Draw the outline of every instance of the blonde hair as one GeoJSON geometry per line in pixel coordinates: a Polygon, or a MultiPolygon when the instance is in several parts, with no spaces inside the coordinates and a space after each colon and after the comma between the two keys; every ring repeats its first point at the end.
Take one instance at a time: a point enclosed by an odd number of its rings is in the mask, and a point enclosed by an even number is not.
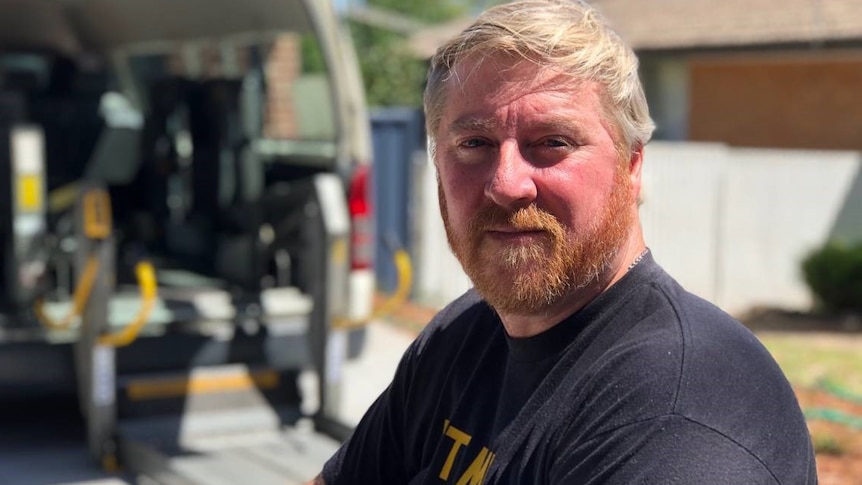
{"type": "Polygon", "coordinates": [[[435,139],[440,122],[446,94],[446,84],[458,63],[474,55],[481,59],[499,53],[511,54],[536,62],[539,66],[554,67],[570,75],[573,79],[595,81],[602,87],[606,112],[621,138],[618,142],[619,148],[627,151],[643,147],[649,140],[654,129],[638,73],[638,60],[631,48],[608,26],[594,9],[580,0],[523,0],[496,6],[486,11],[468,28],[437,50],[431,61],[424,97],[427,130],[433,155],[435,139]]]}

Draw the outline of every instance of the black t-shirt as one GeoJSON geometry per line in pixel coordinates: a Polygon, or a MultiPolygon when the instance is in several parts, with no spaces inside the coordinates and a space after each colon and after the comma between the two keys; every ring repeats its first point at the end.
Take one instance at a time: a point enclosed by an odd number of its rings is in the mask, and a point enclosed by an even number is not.
{"type": "Polygon", "coordinates": [[[648,256],[616,284],[572,316],[537,336],[521,339],[509,338],[497,314],[472,290],[441,311],[406,352],[391,383],[360,422],[351,438],[324,467],[323,476],[327,485],[509,484],[514,485],[565,484],[682,484],[739,485],[816,483],[815,463],[807,427],[791,388],[771,356],[747,329],[714,306],[683,289],[648,256]]]}

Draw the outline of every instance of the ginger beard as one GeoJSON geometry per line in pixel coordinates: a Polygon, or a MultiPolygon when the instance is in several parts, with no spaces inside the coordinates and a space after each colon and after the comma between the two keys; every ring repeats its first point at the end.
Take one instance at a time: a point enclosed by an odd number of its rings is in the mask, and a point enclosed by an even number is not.
{"type": "Polygon", "coordinates": [[[585,231],[579,231],[565,227],[555,216],[533,204],[512,212],[490,202],[479,209],[469,222],[466,234],[456,233],[449,220],[445,195],[438,180],[439,204],[449,245],[478,292],[499,313],[518,315],[539,315],[565,298],[571,291],[588,286],[603,275],[627,237],[633,222],[630,191],[631,183],[624,165],[620,164],[615,176],[615,182],[603,211],[585,231]],[[486,229],[502,226],[518,230],[542,231],[543,235],[534,241],[504,244],[488,239],[486,229]]]}

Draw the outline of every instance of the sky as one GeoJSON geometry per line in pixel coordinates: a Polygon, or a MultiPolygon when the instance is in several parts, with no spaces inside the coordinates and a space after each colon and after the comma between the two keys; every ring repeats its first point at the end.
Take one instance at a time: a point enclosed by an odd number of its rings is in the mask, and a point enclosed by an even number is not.
{"type": "Polygon", "coordinates": [[[343,11],[348,5],[355,4],[363,4],[365,0],[333,0],[333,3],[337,11],[343,11]]]}

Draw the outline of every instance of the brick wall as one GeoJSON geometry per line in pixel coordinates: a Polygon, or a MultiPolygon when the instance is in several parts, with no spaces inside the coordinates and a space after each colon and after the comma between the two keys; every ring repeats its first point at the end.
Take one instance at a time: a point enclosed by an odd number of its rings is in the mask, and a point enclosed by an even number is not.
{"type": "Polygon", "coordinates": [[[292,91],[293,82],[301,73],[301,54],[300,37],[288,34],[279,37],[274,43],[267,59],[266,80],[269,100],[267,105],[264,131],[265,137],[278,139],[295,138],[299,130],[292,91]]]}
{"type": "Polygon", "coordinates": [[[862,59],[819,59],[809,58],[699,60],[691,61],[689,139],[700,141],[720,141],[739,146],[818,149],[862,149],[862,59]]]}
{"type": "MultiPolygon", "coordinates": [[[[292,90],[293,82],[301,74],[301,47],[299,35],[286,34],[278,37],[269,50],[265,72],[268,100],[264,115],[264,133],[266,137],[280,139],[295,138],[299,130],[292,90]]],[[[168,70],[171,74],[191,79],[235,78],[249,67],[251,60],[249,48],[238,47],[232,52],[226,52],[216,44],[202,46],[196,46],[191,61],[182,48],[178,48],[169,55],[166,61],[168,70]],[[225,59],[225,55],[230,55],[231,59],[225,59]]]]}
{"type": "Polygon", "coordinates": [[[248,48],[240,47],[235,47],[228,51],[224,50],[216,43],[202,44],[191,46],[180,46],[170,53],[166,59],[168,72],[174,75],[191,79],[202,79],[235,78],[250,66],[250,54],[248,48]],[[191,49],[185,52],[184,49],[191,49]]]}

